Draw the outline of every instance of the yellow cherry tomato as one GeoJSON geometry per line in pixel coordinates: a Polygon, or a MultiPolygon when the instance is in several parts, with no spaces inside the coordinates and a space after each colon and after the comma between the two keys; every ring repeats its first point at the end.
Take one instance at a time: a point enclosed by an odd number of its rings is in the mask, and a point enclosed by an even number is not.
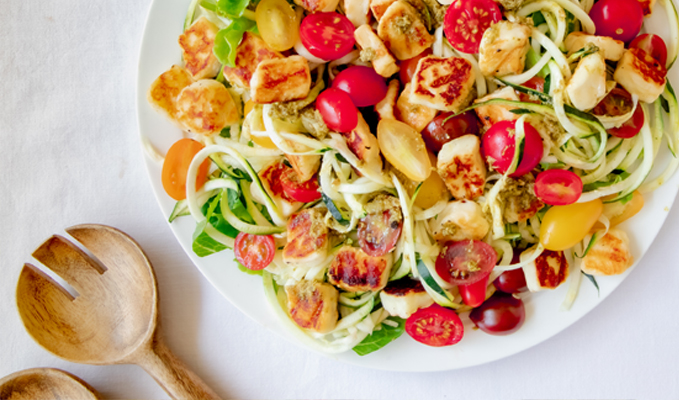
{"type": "Polygon", "coordinates": [[[273,50],[280,51],[284,51],[293,47],[299,37],[299,21],[295,12],[291,5],[286,0],[263,0],[257,5],[255,16],[258,29],[262,38],[273,50]]]}
{"type": "MultiPolygon", "coordinates": [[[[415,205],[423,209],[429,208],[436,204],[439,201],[443,199],[448,200],[450,195],[443,181],[438,173],[434,170],[427,179],[423,182],[418,195],[415,200],[415,205]]],[[[433,153],[429,152],[429,158],[432,165],[436,165],[437,160],[433,153]]]]}
{"type": "Polygon", "coordinates": [[[540,242],[547,250],[558,251],[568,249],[584,239],[584,237],[588,234],[603,212],[603,204],[600,198],[592,201],[584,203],[577,203],[564,206],[555,206],[548,210],[542,221],[540,231],[540,242]]]}
{"type": "Polygon", "coordinates": [[[244,105],[244,110],[243,114],[244,118],[252,111],[254,107],[254,103],[252,100],[248,100],[244,105]]]}
{"type": "Polygon", "coordinates": [[[429,177],[432,171],[432,166],[427,149],[421,135],[415,129],[404,123],[391,119],[384,119],[379,122],[377,130],[377,136],[380,148],[384,156],[391,165],[411,179],[417,182],[423,182],[429,177]]]}
{"type": "MultiPolygon", "coordinates": [[[[638,213],[644,207],[644,200],[642,194],[638,191],[634,191],[633,194],[632,199],[625,203],[620,202],[608,203],[604,203],[603,214],[610,220],[610,227],[614,227],[629,219],[638,213]]],[[[592,229],[594,231],[605,228],[602,223],[598,222],[592,229]]],[[[608,199],[613,199],[616,195],[608,196],[608,199]]],[[[602,199],[606,201],[607,197],[602,199]]]]}
{"type": "Polygon", "coordinates": [[[251,140],[258,145],[267,148],[272,149],[276,149],[278,148],[272,140],[267,136],[259,136],[251,135],[251,140]]]}

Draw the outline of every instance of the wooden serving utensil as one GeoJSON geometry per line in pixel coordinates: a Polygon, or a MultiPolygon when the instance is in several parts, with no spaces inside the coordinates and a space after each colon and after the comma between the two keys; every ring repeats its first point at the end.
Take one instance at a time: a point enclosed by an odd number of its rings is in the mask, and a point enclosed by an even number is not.
{"type": "Polygon", "coordinates": [[[47,400],[59,400],[63,399],[76,400],[97,400],[102,398],[95,389],[79,378],[67,372],[58,369],[48,368],[35,368],[17,372],[0,379],[0,399],[5,400],[32,400],[36,399],[47,400]]]}
{"type": "Polygon", "coordinates": [[[166,346],[160,334],[157,284],[152,265],[139,245],[129,235],[109,226],[90,224],[71,227],[65,230],[93,254],[95,260],[62,236],[54,235],[32,253],[35,258],[70,284],[80,294],[75,298],[51,278],[31,264],[24,264],[17,287],[17,303],[20,315],[29,334],[45,349],[66,360],[73,362],[99,365],[116,364],[137,364],[147,371],[173,399],[219,399],[216,393],[182,363],[166,346]]]}

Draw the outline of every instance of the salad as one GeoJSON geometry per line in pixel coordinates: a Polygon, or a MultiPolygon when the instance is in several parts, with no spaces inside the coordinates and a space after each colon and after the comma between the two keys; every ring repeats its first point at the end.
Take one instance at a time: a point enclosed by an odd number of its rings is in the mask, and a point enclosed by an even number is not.
{"type": "Polygon", "coordinates": [[[192,0],[179,41],[183,62],[162,73],[149,87],[148,102],[185,132],[163,156],[145,141],[147,152],[163,162],[162,181],[166,194],[177,202],[169,219],[194,218],[193,251],[200,257],[222,257],[226,268],[231,268],[231,250],[242,272],[261,276],[265,295],[285,326],[307,345],[330,354],[352,350],[362,356],[383,348],[404,333],[426,346],[453,346],[463,339],[466,318],[487,335],[508,335],[520,329],[526,318],[523,300],[532,293],[567,286],[562,309],[570,309],[585,277],[598,288],[597,279],[624,273],[633,263],[629,237],[621,224],[644,208],[644,196],[664,183],[679,167],[679,103],[667,76],[679,53],[679,18],[672,0],[346,0],[192,0]],[[666,14],[672,34],[667,38],[641,32],[646,17],[654,12],[666,14]],[[660,162],[659,153],[669,151],[669,163],[660,162]]]}

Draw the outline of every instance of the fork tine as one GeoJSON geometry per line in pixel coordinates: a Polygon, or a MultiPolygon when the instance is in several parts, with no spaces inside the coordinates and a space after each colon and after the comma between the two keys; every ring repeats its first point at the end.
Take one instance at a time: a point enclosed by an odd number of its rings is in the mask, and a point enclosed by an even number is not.
{"type": "Polygon", "coordinates": [[[102,267],[81,250],[76,247],[69,241],[61,236],[55,235],[46,241],[37,249],[33,253],[33,257],[57,274],[76,289],[81,294],[88,290],[98,286],[97,282],[101,276],[105,271],[102,267]]]}
{"type": "Polygon", "coordinates": [[[22,269],[17,286],[17,298],[35,298],[46,292],[54,292],[57,297],[62,297],[63,300],[73,301],[75,298],[63,287],[42,271],[31,264],[26,263],[22,269]]]}

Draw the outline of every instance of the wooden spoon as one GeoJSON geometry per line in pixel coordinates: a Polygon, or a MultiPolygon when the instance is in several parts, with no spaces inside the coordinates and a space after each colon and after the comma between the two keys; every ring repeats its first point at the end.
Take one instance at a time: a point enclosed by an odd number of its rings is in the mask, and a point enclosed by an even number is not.
{"type": "Polygon", "coordinates": [[[215,392],[173,355],[166,346],[159,332],[158,290],[154,272],[151,264],[141,248],[131,237],[112,227],[90,224],[71,227],[65,230],[93,254],[95,260],[62,236],[53,236],[36,249],[33,256],[71,285],[80,294],[75,298],[48,276],[31,264],[24,264],[17,287],[17,305],[24,324],[30,335],[45,349],[62,358],[72,362],[100,365],[113,364],[137,364],[147,371],[173,399],[219,399],[215,392]]]}
{"type": "Polygon", "coordinates": [[[79,378],[62,370],[49,368],[35,368],[17,372],[0,379],[0,399],[5,400],[32,400],[36,399],[47,400],[58,400],[62,399],[77,400],[98,400],[102,397],[90,386],[79,378]]]}

